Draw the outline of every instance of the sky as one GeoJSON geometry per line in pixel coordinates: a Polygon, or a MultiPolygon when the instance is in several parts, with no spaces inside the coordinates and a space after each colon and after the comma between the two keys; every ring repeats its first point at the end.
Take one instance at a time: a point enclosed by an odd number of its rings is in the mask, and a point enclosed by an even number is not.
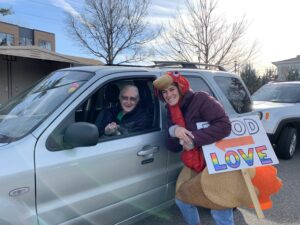
{"type": "MultiPolygon", "coordinates": [[[[300,52],[300,30],[299,26],[300,16],[300,0],[219,0],[218,5],[218,10],[230,20],[238,20],[244,15],[249,23],[249,27],[247,33],[247,38],[250,41],[257,41],[258,45],[258,55],[253,63],[254,69],[263,70],[272,66],[271,62],[283,60],[296,57],[300,52]]],[[[84,50],[75,42],[70,39],[65,29],[64,20],[66,11],[74,13],[84,5],[84,0],[0,0],[0,7],[12,7],[14,14],[4,17],[0,16],[0,21],[11,23],[21,26],[39,30],[47,31],[55,34],[56,40],[56,52],[63,54],[92,58],[96,58],[84,50]]],[[[149,21],[160,23],[166,23],[174,14],[176,15],[178,9],[184,10],[185,0],[153,0],[149,10],[149,21]]]]}

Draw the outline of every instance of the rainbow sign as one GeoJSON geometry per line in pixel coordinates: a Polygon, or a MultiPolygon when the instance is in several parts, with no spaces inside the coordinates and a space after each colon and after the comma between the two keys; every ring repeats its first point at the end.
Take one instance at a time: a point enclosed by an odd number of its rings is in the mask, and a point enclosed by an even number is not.
{"type": "MultiPolygon", "coordinates": [[[[247,168],[269,165],[278,164],[279,162],[275,154],[271,144],[267,136],[262,124],[257,116],[249,116],[234,118],[231,119],[232,130],[229,136],[213,144],[203,146],[203,150],[208,169],[209,174],[219,173],[247,168]]],[[[197,129],[204,129],[210,125],[207,123],[197,123],[197,129]]]]}

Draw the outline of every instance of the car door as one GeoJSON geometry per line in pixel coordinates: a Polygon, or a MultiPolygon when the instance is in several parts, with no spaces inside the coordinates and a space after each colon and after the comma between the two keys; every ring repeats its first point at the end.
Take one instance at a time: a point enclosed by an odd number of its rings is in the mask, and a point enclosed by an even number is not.
{"type": "MultiPolygon", "coordinates": [[[[165,133],[161,128],[159,105],[151,90],[153,100],[148,104],[154,104],[156,123],[151,129],[131,135],[100,139],[97,145],[88,147],[77,147],[70,149],[63,148],[54,150],[49,149],[49,137],[67,124],[75,121],[75,112],[92,96],[106,84],[117,79],[137,79],[148,74],[137,73],[127,74],[120,73],[106,76],[97,81],[58,117],[53,122],[39,138],[35,150],[36,174],[36,200],[38,217],[41,224],[59,224],[70,225],[101,224],[105,225],[118,223],[160,205],[166,200],[167,180],[167,159],[168,153],[165,147],[165,133]]],[[[149,84],[156,77],[148,76],[149,84]]]]}

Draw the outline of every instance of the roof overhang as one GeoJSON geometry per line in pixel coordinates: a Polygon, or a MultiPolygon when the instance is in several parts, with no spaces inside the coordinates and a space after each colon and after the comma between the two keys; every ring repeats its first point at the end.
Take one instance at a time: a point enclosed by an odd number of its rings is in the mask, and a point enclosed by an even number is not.
{"type": "Polygon", "coordinates": [[[276,65],[277,67],[277,65],[288,64],[300,64],[300,56],[298,55],[294,58],[292,58],[284,60],[272,62],[272,64],[276,65]]]}
{"type": "Polygon", "coordinates": [[[20,57],[35,59],[44,60],[54,61],[58,62],[62,62],[79,65],[105,65],[100,61],[96,60],[87,58],[65,55],[50,51],[47,50],[36,46],[0,46],[0,55],[4,55],[20,57]]]}

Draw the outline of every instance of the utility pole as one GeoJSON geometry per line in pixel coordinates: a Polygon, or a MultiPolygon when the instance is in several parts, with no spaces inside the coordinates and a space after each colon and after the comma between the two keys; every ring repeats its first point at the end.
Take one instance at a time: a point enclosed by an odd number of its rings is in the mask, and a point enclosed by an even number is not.
{"type": "Polygon", "coordinates": [[[237,69],[237,61],[235,59],[234,64],[234,72],[236,75],[237,69]]]}

